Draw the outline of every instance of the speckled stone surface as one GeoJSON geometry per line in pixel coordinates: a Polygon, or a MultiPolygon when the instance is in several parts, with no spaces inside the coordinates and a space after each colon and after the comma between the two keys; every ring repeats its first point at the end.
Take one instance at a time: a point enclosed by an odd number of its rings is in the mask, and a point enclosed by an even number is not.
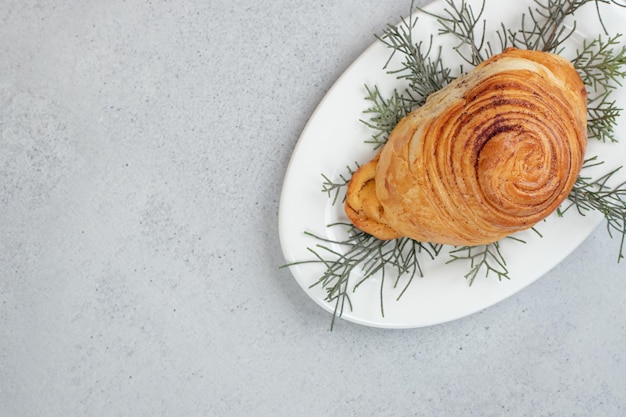
{"type": "Polygon", "coordinates": [[[400,331],[366,328],[343,321],[329,333],[330,316],[310,300],[287,271],[277,269],[283,260],[278,237],[278,207],[281,185],[290,155],[309,116],[340,74],[373,40],[373,34],[408,12],[409,1],[155,1],[2,1],[0,8],[0,416],[464,416],[621,416],[626,412],[626,265],[616,265],[617,243],[600,227],[579,249],[545,277],[513,297],[478,314],[443,325],[400,331]]]}

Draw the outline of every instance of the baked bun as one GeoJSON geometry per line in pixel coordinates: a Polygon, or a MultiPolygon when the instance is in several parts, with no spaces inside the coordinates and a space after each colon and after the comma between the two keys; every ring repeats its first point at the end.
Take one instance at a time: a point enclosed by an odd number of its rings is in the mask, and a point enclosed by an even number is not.
{"type": "Polygon", "coordinates": [[[402,119],[391,133],[387,143],[373,160],[358,169],[349,183],[345,207],[347,215],[357,228],[384,240],[406,237],[425,242],[467,246],[491,243],[515,232],[530,228],[553,212],[570,193],[582,167],[587,139],[587,94],[582,80],[570,62],[555,54],[511,48],[492,57],[428,98],[425,104],[402,119]]]}

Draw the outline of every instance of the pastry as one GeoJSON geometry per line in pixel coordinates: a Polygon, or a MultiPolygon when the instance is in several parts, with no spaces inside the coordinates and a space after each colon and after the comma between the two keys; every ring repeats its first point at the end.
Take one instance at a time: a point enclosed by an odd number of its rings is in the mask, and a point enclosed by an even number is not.
{"type": "Polygon", "coordinates": [[[584,84],[574,67],[566,59],[550,53],[509,48],[485,61],[470,72],[429,97],[424,105],[404,117],[392,131],[386,144],[374,158],[355,172],[348,186],[345,207],[346,214],[357,228],[384,240],[407,237],[420,241],[465,246],[488,244],[518,231],[530,228],[555,211],[571,191],[582,167],[587,139],[587,95],[584,84]]]}

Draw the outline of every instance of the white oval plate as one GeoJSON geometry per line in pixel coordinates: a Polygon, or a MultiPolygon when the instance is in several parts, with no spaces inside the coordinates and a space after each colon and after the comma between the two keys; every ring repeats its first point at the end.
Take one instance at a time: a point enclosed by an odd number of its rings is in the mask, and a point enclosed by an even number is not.
{"type": "MultiPolygon", "coordinates": [[[[501,250],[507,262],[510,279],[499,281],[496,276],[479,276],[470,288],[464,276],[470,268],[461,262],[446,264],[450,257],[444,252],[433,262],[422,261],[424,277],[414,280],[398,301],[400,289],[393,286],[395,278],[387,276],[383,284],[384,318],[381,312],[381,277],[371,277],[349,296],[353,307],[344,309],[342,318],[363,325],[388,328],[415,328],[442,323],[472,314],[495,304],[523,289],[559,263],[587,238],[603,217],[597,214],[582,216],[572,209],[563,217],[552,216],[538,226],[543,238],[531,231],[519,235],[527,244],[507,239],[501,242],[501,250]]],[[[292,155],[284,180],[279,211],[279,231],[282,249],[287,263],[313,259],[308,249],[320,242],[306,235],[305,231],[324,237],[335,238],[328,224],[347,221],[341,202],[335,205],[322,190],[322,174],[335,179],[346,172],[346,166],[367,162],[374,154],[373,146],[363,143],[372,133],[359,120],[364,118],[363,112],[367,107],[364,85],[379,86],[383,94],[404,86],[382,68],[389,56],[390,50],[377,41],[349,67],[323,99],[305,127],[292,155]]],[[[489,29],[496,30],[503,21],[510,27],[517,28],[522,14],[533,2],[529,0],[514,2],[486,0],[484,15],[489,29]]],[[[292,274],[308,295],[322,307],[332,313],[335,305],[325,301],[326,293],[320,286],[311,287],[325,270],[318,264],[298,264],[290,267],[292,274]]],[[[624,164],[626,140],[618,144],[605,144],[591,139],[586,156],[597,155],[606,162],[601,172],[624,164]]],[[[443,57],[452,68],[460,63],[456,54],[450,51],[448,40],[438,37],[435,19],[421,14],[415,31],[416,40],[428,40],[431,34],[444,46],[443,57]]],[[[602,30],[592,9],[578,13],[576,41],[595,38],[602,30]]],[[[611,34],[620,32],[621,22],[626,21],[626,10],[612,5],[612,12],[603,14],[604,23],[611,34]]],[[[426,8],[430,11],[440,11],[445,3],[437,0],[426,8]]],[[[621,90],[616,96],[619,108],[626,108],[626,100],[621,90]]],[[[482,0],[466,0],[478,13],[482,0]]],[[[575,53],[576,45],[563,53],[575,53]]],[[[359,278],[353,277],[352,284],[359,278]]],[[[623,116],[619,122],[624,125],[623,116]]]]}

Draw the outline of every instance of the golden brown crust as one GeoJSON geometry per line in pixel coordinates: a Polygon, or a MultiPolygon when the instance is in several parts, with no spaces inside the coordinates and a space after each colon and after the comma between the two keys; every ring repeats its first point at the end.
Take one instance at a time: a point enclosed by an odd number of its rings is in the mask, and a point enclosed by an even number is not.
{"type": "Polygon", "coordinates": [[[496,241],[514,232],[532,227],[553,212],[569,194],[582,166],[587,138],[586,117],[587,93],[578,74],[567,60],[552,54],[510,48],[484,62],[471,72],[430,97],[425,105],[405,117],[395,128],[379,155],[356,172],[348,188],[346,211],[355,226],[381,239],[390,239],[405,236],[421,241],[459,245],[477,245],[496,241]]]}
{"type": "Polygon", "coordinates": [[[380,239],[388,240],[403,236],[383,222],[383,218],[384,210],[376,195],[374,178],[376,173],[376,168],[378,160],[378,155],[373,160],[364,165],[354,173],[348,186],[347,195],[345,205],[345,211],[355,226],[362,230],[366,230],[380,239]]]}

